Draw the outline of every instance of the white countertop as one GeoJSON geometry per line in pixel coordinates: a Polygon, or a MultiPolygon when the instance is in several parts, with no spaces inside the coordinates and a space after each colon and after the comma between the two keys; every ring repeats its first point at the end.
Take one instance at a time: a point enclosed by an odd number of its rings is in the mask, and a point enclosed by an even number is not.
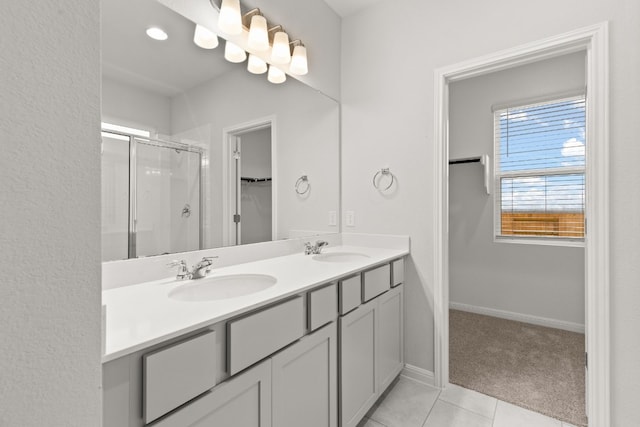
{"type": "Polygon", "coordinates": [[[320,262],[301,253],[214,269],[207,277],[212,277],[237,274],[264,274],[273,276],[278,280],[275,285],[262,291],[245,296],[219,300],[191,302],[180,301],[167,297],[170,291],[191,281],[176,281],[175,277],[106,290],[102,294],[102,304],[106,305],[105,352],[101,362],[107,362],[203,327],[214,324],[245,312],[332,281],[336,279],[409,254],[409,250],[353,246],[339,246],[324,250],[323,253],[338,252],[354,252],[368,255],[356,261],[342,262],[320,262]]]}

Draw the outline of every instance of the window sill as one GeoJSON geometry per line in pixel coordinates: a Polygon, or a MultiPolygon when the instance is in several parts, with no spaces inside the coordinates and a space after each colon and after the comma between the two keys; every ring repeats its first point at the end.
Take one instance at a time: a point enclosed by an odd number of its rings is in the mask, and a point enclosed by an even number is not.
{"type": "Polygon", "coordinates": [[[512,237],[494,236],[494,243],[506,243],[515,244],[536,245],[549,246],[572,247],[584,247],[585,245],[584,239],[573,239],[569,240],[565,239],[530,237],[532,238],[522,237],[512,237]]]}

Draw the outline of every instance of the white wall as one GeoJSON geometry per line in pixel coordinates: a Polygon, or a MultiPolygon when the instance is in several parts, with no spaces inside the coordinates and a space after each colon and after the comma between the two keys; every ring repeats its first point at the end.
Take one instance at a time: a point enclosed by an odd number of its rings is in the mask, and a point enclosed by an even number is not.
{"type": "MultiPolygon", "coordinates": [[[[449,286],[451,302],[511,312],[584,325],[584,248],[505,243],[494,243],[494,211],[496,191],[487,196],[483,183],[483,167],[478,163],[451,165],[449,171],[449,255],[449,286]]],[[[579,90],[585,88],[585,53],[581,52],[453,83],[449,86],[450,140],[450,159],[457,159],[487,154],[494,159],[494,122],[492,106],[505,103],[579,90]]]]}
{"type": "Polygon", "coordinates": [[[115,124],[155,131],[158,134],[171,135],[171,105],[169,97],[103,76],[102,81],[102,95],[101,100],[103,121],[110,122],[115,124]]]}
{"type": "Polygon", "coordinates": [[[264,76],[256,76],[239,69],[240,72],[231,72],[173,98],[172,107],[172,129],[176,134],[195,128],[205,129],[210,126],[211,143],[210,150],[210,182],[211,210],[211,241],[215,247],[222,245],[222,215],[224,207],[222,202],[223,172],[222,141],[223,129],[274,116],[275,120],[276,136],[273,142],[277,150],[273,186],[277,191],[277,238],[288,238],[290,230],[315,230],[329,232],[338,231],[336,226],[328,226],[328,211],[339,209],[339,107],[336,102],[299,82],[291,79],[279,86],[264,82],[264,76]],[[299,197],[294,190],[295,181],[303,174],[308,175],[312,188],[307,197],[299,197]]]}
{"type": "Polygon", "coordinates": [[[636,143],[640,130],[637,114],[640,109],[640,57],[635,46],[640,37],[640,3],[636,0],[581,0],[522,2],[491,0],[485,2],[399,0],[379,3],[343,20],[342,68],[343,134],[343,208],[356,211],[356,227],[344,231],[410,234],[412,253],[406,276],[406,362],[422,368],[433,370],[433,288],[432,277],[434,196],[434,69],[604,21],[610,21],[611,134],[610,143],[611,167],[611,319],[612,425],[622,427],[634,425],[640,417],[637,397],[640,393],[640,335],[636,332],[640,319],[640,256],[638,246],[640,239],[640,200],[632,195],[640,185],[640,145],[636,143]],[[398,190],[386,199],[373,189],[370,180],[374,172],[387,164],[398,176],[398,190]]]}
{"type": "Polygon", "coordinates": [[[101,418],[100,235],[100,109],[99,0],[72,0],[64,3],[4,2],[0,17],[0,109],[0,139],[2,147],[0,158],[0,299],[0,425],[25,427],[56,426],[98,426],[101,418]]]}

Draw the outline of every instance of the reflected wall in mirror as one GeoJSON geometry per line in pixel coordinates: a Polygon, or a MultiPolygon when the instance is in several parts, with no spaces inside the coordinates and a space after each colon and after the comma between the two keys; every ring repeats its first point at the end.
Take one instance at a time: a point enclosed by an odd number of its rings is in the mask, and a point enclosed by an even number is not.
{"type": "Polygon", "coordinates": [[[216,49],[202,49],[193,43],[195,24],[155,0],[102,0],[102,112],[103,120],[102,175],[103,261],[186,251],[338,231],[337,224],[329,225],[329,219],[339,210],[339,107],[337,102],[292,78],[277,86],[266,81],[266,76],[247,73],[246,63],[232,64],[223,59],[224,39],[216,49]],[[161,27],[169,36],[164,42],[149,38],[145,32],[152,26],[161,27]],[[295,187],[301,176],[307,176],[309,189],[302,194],[295,187]]]}

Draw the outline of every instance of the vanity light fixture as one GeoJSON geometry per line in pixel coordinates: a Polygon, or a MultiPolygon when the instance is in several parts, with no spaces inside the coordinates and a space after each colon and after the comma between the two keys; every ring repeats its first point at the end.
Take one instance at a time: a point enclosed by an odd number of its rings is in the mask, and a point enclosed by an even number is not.
{"type": "MultiPolygon", "coordinates": [[[[246,40],[246,48],[251,54],[247,66],[248,71],[255,74],[260,74],[268,70],[268,81],[278,84],[286,81],[286,74],[279,66],[289,65],[287,70],[291,75],[300,76],[308,74],[309,70],[308,65],[307,49],[300,39],[290,43],[290,38],[281,25],[270,23],[258,8],[254,8],[243,14],[240,0],[209,0],[213,8],[219,11],[218,28],[222,33],[234,36],[241,34],[242,38],[230,38],[234,40],[246,40]],[[267,62],[276,65],[267,67],[267,62]]],[[[225,57],[228,61],[237,63],[242,62],[247,58],[247,53],[239,46],[227,40],[225,48],[225,57]]]]}
{"type": "Polygon", "coordinates": [[[289,69],[290,73],[296,75],[306,75],[308,72],[308,65],[306,51],[306,47],[298,40],[294,40],[296,41],[290,43],[295,45],[293,52],[289,69]]]}
{"type": "Polygon", "coordinates": [[[268,75],[267,77],[269,82],[276,84],[280,84],[286,81],[286,74],[280,69],[272,65],[270,65],[268,71],[268,75]]]}
{"type": "Polygon", "coordinates": [[[248,39],[248,47],[257,51],[266,51],[270,48],[267,26],[267,20],[260,13],[258,9],[254,9],[255,14],[251,18],[248,39]]]}
{"type": "Polygon", "coordinates": [[[283,31],[279,31],[274,34],[272,51],[271,54],[271,61],[275,64],[288,64],[291,60],[291,54],[289,42],[289,38],[287,33],[283,31]]]}
{"type": "Polygon", "coordinates": [[[168,39],[168,35],[165,31],[158,27],[151,27],[146,30],[146,34],[151,38],[155,40],[162,41],[163,41],[168,39]]]}
{"type": "Polygon", "coordinates": [[[240,63],[244,61],[247,56],[245,51],[237,45],[229,41],[226,41],[225,46],[225,52],[224,56],[227,61],[234,63],[240,63]]]}
{"type": "Polygon", "coordinates": [[[250,73],[257,74],[262,74],[267,72],[267,66],[266,62],[257,56],[252,54],[249,54],[247,69],[250,73]]]}
{"type": "Polygon", "coordinates": [[[236,35],[241,34],[243,29],[241,12],[239,0],[222,0],[218,22],[218,26],[221,31],[229,35],[236,35]]]}
{"type": "Polygon", "coordinates": [[[194,33],[194,43],[198,46],[204,49],[212,49],[216,48],[219,44],[218,38],[216,34],[212,32],[208,29],[198,24],[197,23],[194,33]]]}

